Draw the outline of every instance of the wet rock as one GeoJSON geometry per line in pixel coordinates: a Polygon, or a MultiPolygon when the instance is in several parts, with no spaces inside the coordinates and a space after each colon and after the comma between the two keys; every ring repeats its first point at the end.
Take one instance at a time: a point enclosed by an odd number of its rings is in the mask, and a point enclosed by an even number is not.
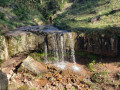
{"type": "Polygon", "coordinates": [[[23,67],[36,74],[39,75],[39,74],[47,71],[45,67],[40,63],[34,60],[32,57],[28,56],[23,62],[22,65],[23,67]]]}

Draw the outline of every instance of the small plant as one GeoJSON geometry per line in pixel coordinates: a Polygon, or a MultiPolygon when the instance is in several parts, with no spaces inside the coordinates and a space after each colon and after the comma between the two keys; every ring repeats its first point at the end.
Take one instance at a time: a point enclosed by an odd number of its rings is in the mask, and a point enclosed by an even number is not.
{"type": "Polygon", "coordinates": [[[33,53],[31,53],[30,56],[39,62],[42,62],[40,61],[44,60],[45,53],[41,53],[35,52],[33,53]]]}
{"type": "Polygon", "coordinates": [[[5,18],[5,17],[4,13],[0,12],[0,19],[4,20],[5,18]]]}
{"type": "Polygon", "coordinates": [[[2,62],[1,58],[0,61],[0,67],[2,63],[2,62]]]}
{"type": "Polygon", "coordinates": [[[85,52],[75,52],[76,55],[85,56],[88,54],[85,52]]]}
{"type": "Polygon", "coordinates": [[[120,71],[118,74],[117,72],[117,76],[120,81],[120,71]]]}
{"type": "Polygon", "coordinates": [[[55,57],[49,57],[49,60],[53,61],[57,61],[57,58],[55,57]]]}
{"type": "Polygon", "coordinates": [[[29,90],[29,86],[26,84],[24,84],[24,85],[18,88],[17,90],[29,90]]]}
{"type": "Polygon", "coordinates": [[[94,69],[93,65],[95,64],[95,60],[93,60],[93,61],[88,64],[87,63],[88,68],[92,71],[94,71],[94,69]]]}
{"type": "Polygon", "coordinates": [[[34,88],[29,89],[32,90],[34,90],[34,88]]]}
{"type": "Polygon", "coordinates": [[[63,90],[66,90],[64,87],[63,90]]]}
{"type": "Polygon", "coordinates": [[[72,86],[72,90],[75,90],[75,87],[72,86]]]}
{"type": "Polygon", "coordinates": [[[90,79],[91,79],[92,82],[97,83],[104,83],[106,80],[106,76],[107,72],[97,72],[93,74],[90,79]]]}
{"type": "Polygon", "coordinates": [[[24,5],[20,4],[16,6],[18,7],[16,8],[14,8],[13,12],[17,15],[20,20],[24,20],[28,19],[29,15],[28,16],[29,11],[28,8],[24,7],[24,5]]]}

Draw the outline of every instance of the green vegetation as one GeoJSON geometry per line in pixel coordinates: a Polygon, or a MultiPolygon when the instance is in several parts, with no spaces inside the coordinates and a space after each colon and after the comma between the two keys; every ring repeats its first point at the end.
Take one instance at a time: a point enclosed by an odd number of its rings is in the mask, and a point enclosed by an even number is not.
{"type": "Polygon", "coordinates": [[[31,53],[30,56],[39,62],[43,61],[44,59],[45,54],[43,53],[33,52],[35,53],[31,53]]]}
{"type": "Polygon", "coordinates": [[[29,86],[26,84],[24,84],[24,85],[18,88],[17,90],[29,90],[29,86]]]}
{"type": "Polygon", "coordinates": [[[103,83],[107,80],[106,79],[107,72],[95,72],[91,77],[91,81],[95,83],[103,83]]]}
{"type": "Polygon", "coordinates": [[[2,63],[2,62],[1,58],[0,61],[0,67],[2,63]]]}
{"type": "Polygon", "coordinates": [[[98,59],[97,55],[92,54],[85,52],[81,52],[83,51],[79,52],[75,52],[75,55],[79,55],[81,57],[88,58],[86,59],[87,65],[87,67],[92,71],[94,71],[94,66],[93,68],[94,64],[98,61],[98,59]]]}
{"type": "Polygon", "coordinates": [[[67,0],[63,0],[63,2],[60,0],[0,0],[0,32],[4,32],[3,33],[7,31],[12,30],[18,27],[23,26],[39,25],[44,24],[48,24],[50,23],[50,19],[57,11],[61,10],[66,1],[69,1],[67,0]]]}
{"type": "Polygon", "coordinates": [[[54,25],[62,29],[66,29],[72,31],[72,30],[77,31],[88,31],[90,32],[98,30],[100,31],[104,29],[105,30],[112,30],[116,31],[116,29],[119,29],[119,25],[120,20],[119,16],[120,12],[120,6],[119,8],[120,1],[118,0],[0,0],[0,30],[12,30],[16,28],[17,27],[24,26],[39,25],[44,24],[48,24],[50,23],[52,19],[54,19],[53,22],[54,25]],[[62,9],[68,6],[65,6],[67,2],[71,2],[73,3],[72,6],[63,13],[59,15],[54,15],[59,11],[63,12],[64,10],[62,9]]]}
{"type": "Polygon", "coordinates": [[[48,59],[51,61],[57,61],[57,58],[55,57],[49,57],[48,59]]]}
{"type": "Polygon", "coordinates": [[[117,72],[117,76],[120,81],[120,71],[118,74],[117,72]]]}
{"type": "Polygon", "coordinates": [[[120,6],[119,8],[120,2],[120,0],[76,0],[73,4],[71,8],[64,13],[61,15],[60,15],[54,19],[54,25],[62,29],[73,30],[83,30],[83,31],[87,30],[91,31],[92,30],[96,30],[94,31],[99,30],[108,29],[110,27],[119,27],[120,23],[119,25],[120,20],[119,16],[120,12],[120,6]]]}

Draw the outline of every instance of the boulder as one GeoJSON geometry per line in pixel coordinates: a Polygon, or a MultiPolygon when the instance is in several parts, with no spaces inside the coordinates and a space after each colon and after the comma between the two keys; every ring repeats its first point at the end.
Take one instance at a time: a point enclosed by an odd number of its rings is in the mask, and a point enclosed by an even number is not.
{"type": "Polygon", "coordinates": [[[8,58],[8,51],[6,41],[5,37],[0,35],[0,60],[7,60],[8,58]]]}
{"type": "Polygon", "coordinates": [[[0,90],[8,90],[8,82],[7,75],[1,71],[0,72],[0,90]]]}
{"type": "Polygon", "coordinates": [[[8,41],[8,51],[10,56],[13,56],[17,54],[25,52],[29,52],[31,50],[37,50],[39,45],[40,44],[44,42],[44,36],[42,35],[38,35],[34,33],[30,32],[22,31],[15,31],[10,33],[9,32],[6,36],[8,41]]]}
{"type": "Polygon", "coordinates": [[[32,57],[28,56],[24,61],[23,59],[22,65],[24,68],[38,75],[41,73],[46,72],[47,71],[45,67],[40,63],[34,60],[32,57]]]}

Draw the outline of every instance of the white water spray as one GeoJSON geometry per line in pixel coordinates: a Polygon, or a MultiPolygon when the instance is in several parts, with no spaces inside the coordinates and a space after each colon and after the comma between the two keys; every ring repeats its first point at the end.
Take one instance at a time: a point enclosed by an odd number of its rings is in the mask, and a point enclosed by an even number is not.
{"type": "Polygon", "coordinates": [[[47,53],[48,55],[47,51],[48,53],[47,44],[45,41],[45,51],[44,49],[45,53],[45,60],[47,64],[48,62],[48,60],[47,53]]]}
{"type": "Polygon", "coordinates": [[[72,33],[68,33],[70,40],[71,51],[71,55],[73,63],[76,64],[75,56],[75,52],[73,42],[72,33]]]}
{"type": "Polygon", "coordinates": [[[57,59],[58,62],[59,60],[59,56],[58,51],[58,47],[56,35],[54,32],[53,36],[54,48],[54,53],[56,54],[54,54],[57,59]]]}
{"type": "Polygon", "coordinates": [[[64,62],[64,40],[63,35],[60,36],[61,42],[61,61],[64,62]]]}

